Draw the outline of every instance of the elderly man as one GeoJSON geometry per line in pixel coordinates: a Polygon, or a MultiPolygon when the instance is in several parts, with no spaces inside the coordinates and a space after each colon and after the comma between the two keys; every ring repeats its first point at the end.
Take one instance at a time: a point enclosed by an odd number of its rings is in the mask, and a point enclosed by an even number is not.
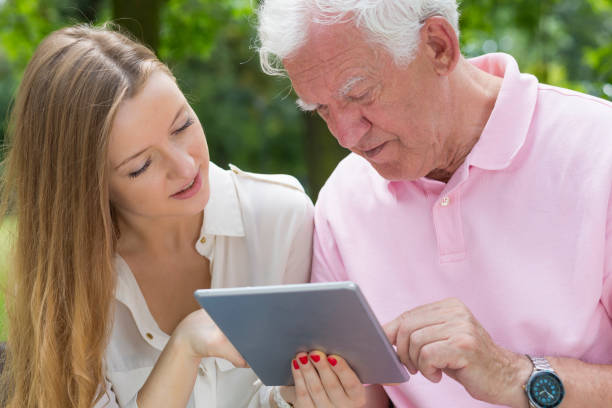
{"type": "Polygon", "coordinates": [[[259,10],[260,57],[267,73],[281,73],[280,62],[291,80],[301,109],[318,112],[340,144],[353,152],[339,164],[320,193],[316,206],[313,280],[352,280],[359,284],[398,352],[398,356],[414,375],[408,383],[384,388],[397,407],[479,407],[495,405],[522,407],[612,407],[612,104],[604,100],[538,83],[535,77],[521,73],[510,55],[493,54],[466,61],[459,52],[456,0],[265,0],[259,10]]]}

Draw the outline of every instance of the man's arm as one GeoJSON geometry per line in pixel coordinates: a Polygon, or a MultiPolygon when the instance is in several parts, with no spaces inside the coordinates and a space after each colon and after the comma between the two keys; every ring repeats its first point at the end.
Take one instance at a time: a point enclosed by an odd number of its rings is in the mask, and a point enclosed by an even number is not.
{"type": "MultiPolygon", "coordinates": [[[[509,406],[515,408],[529,408],[524,387],[534,367],[525,355],[512,352],[494,343],[488,334],[463,303],[456,299],[447,299],[442,301],[419,307],[404,313],[384,326],[388,339],[396,345],[399,357],[413,375],[418,371],[432,382],[439,382],[444,374],[461,383],[472,397],[489,403],[509,406]]],[[[609,407],[612,401],[612,366],[587,364],[575,359],[550,357],[549,361],[563,382],[566,392],[562,407],[609,407]]]]}
{"type": "Polygon", "coordinates": [[[565,390],[565,398],[559,408],[582,407],[588,407],[592,408],[605,407],[610,407],[612,404],[612,365],[604,365],[588,364],[575,359],[556,357],[549,357],[547,358],[563,382],[565,390]]]}

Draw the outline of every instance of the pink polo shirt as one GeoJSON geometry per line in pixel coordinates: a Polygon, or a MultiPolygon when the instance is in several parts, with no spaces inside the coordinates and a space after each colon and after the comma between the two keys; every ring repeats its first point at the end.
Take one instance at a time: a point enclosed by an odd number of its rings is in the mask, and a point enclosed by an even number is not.
{"type": "MultiPolygon", "coordinates": [[[[612,364],[612,103],[583,94],[538,83],[536,77],[520,73],[514,58],[504,54],[490,54],[470,61],[476,66],[503,79],[503,85],[490,118],[477,144],[447,184],[423,178],[415,181],[390,182],[382,178],[367,161],[353,153],[341,162],[322,190],[316,205],[313,271],[312,281],[332,281],[351,280],[358,283],[381,323],[388,322],[407,310],[452,296],[462,300],[498,344],[517,353],[565,356],[602,364],[612,364]]],[[[435,385],[418,373],[403,385],[385,388],[397,407],[481,407],[492,406],[472,399],[461,385],[447,377],[435,385]]]]}

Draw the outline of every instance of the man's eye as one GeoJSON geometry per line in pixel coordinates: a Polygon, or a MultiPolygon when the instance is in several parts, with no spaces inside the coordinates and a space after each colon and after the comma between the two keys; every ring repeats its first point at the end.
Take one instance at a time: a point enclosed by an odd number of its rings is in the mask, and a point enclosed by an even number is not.
{"type": "Polygon", "coordinates": [[[135,178],[137,177],[145,171],[147,170],[151,163],[151,159],[148,159],[143,166],[139,169],[133,172],[129,173],[129,177],[131,178],[135,178]]]}
{"type": "Polygon", "coordinates": [[[328,113],[328,106],[326,105],[318,105],[316,109],[317,113],[323,117],[325,117],[328,113]]]}
{"type": "Polygon", "coordinates": [[[368,90],[356,96],[350,96],[350,95],[347,97],[350,102],[358,102],[366,100],[369,96],[370,95],[370,91],[368,90]]]}

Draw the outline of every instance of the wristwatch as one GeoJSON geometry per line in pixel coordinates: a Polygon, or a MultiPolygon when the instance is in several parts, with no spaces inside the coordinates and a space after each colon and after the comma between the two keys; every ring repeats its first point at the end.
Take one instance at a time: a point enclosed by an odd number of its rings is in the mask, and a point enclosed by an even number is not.
{"type": "Polygon", "coordinates": [[[559,406],[563,399],[565,392],[562,381],[546,359],[541,357],[533,357],[526,355],[531,361],[534,367],[530,377],[524,387],[528,398],[529,402],[531,408],[553,408],[559,406]]]}

